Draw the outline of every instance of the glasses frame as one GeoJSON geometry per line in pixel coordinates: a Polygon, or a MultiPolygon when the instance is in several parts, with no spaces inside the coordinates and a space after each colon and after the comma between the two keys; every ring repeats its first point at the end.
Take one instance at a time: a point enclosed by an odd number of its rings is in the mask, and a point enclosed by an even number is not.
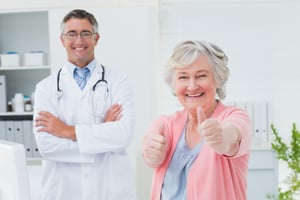
{"type": "Polygon", "coordinates": [[[81,39],[89,39],[93,38],[93,37],[96,33],[86,30],[84,31],[83,31],[79,33],[75,31],[68,31],[67,33],[61,34],[67,39],[73,41],[77,39],[79,35],[81,39]]]}

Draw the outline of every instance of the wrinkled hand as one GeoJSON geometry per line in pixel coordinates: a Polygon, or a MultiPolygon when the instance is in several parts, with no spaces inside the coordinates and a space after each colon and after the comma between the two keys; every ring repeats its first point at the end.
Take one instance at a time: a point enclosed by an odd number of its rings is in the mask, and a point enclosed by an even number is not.
{"type": "Polygon", "coordinates": [[[35,122],[35,127],[39,127],[37,128],[37,132],[47,132],[58,137],[71,139],[74,140],[76,139],[75,133],[75,129],[73,126],[69,126],[67,125],[62,121],[53,115],[49,112],[42,111],[38,113],[40,115],[36,117],[35,122]]]}
{"type": "Polygon", "coordinates": [[[205,143],[212,148],[217,152],[222,152],[224,148],[223,142],[224,144],[223,135],[222,126],[220,122],[218,120],[214,119],[206,119],[206,117],[204,111],[200,106],[199,108],[198,106],[197,111],[198,131],[203,138],[205,143]]]}
{"type": "Polygon", "coordinates": [[[142,144],[142,151],[145,162],[151,166],[151,167],[155,167],[162,163],[163,159],[164,160],[167,147],[167,140],[165,136],[164,135],[164,128],[163,124],[158,121],[157,124],[154,129],[151,130],[144,136],[142,144]]]}
{"type": "Polygon", "coordinates": [[[108,110],[105,117],[104,122],[108,122],[117,121],[122,117],[121,113],[123,109],[122,107],[123,106],[119,104],[115,104],[111,106],[108,110]]]}
{"type": "Polygon", "coordinates": [[[222,152],[223,150],[223,142],[224,142],[223,138],[223,134],[222,127],[220,122],[214,119],[206,119],[199,127],[199,133],[203,136],[205,143],[216,151],[218,152],[222,152]]]}

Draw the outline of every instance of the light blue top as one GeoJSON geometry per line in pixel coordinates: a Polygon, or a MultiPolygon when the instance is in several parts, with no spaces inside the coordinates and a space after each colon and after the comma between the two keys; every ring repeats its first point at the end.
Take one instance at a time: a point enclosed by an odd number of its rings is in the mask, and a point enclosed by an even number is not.
{"type": "Polygon", "coordinates": [[[190,168],[194,161],[197,157],[203,143],[200,143],[191,150],[187,145],[185,140],[186,126],[182,132],[179,141],[175,150],[171,161],[166,173],[162,187],[161,200],[184,200],[187,198],[186,191],[186,186],[188,173],[190,168]]]}

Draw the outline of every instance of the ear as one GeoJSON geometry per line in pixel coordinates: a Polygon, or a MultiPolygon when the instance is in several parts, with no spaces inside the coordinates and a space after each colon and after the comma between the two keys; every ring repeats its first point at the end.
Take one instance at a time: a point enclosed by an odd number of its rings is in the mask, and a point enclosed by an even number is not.
{"type": "Polygon", "coordinates": [[[60,40],[64,48],[65,46],[64,41],[65,43],[65,39],[62,34],[61,36],[60,34],[60,40]]]}
{"type": "Polygon", "coordinates": [[[100,38],[100,37],[99,33],[96,33],[94,40],[95,40],[95,44],[96,46],[98,42],[100,38]]]}

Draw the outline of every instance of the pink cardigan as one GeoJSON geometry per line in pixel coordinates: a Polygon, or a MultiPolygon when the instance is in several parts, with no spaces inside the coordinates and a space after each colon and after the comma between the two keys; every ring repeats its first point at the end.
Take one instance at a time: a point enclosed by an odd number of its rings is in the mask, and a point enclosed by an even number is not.
{"type": "MultiPolygon", "coordinates": [[[[251,122],[248,115],[244,110],[233,107],[228,107],[220,103],[219,103],[211,118],[215,118],[223,122],[226,121],[230,121],[237,125],[241,131],[242,137],[238,153],[232,157],[225,157],[227,156],[217,154],[214,150],[204,144],[197,158],[191,167],[187,180],[187,200],[246,200],[248,161],[250,153],[252,134],[251,122]]],[[[164,178],[169,164],[187,119],[187,112],[184,110],[169,116],[159,116],[166,128],[165,134],[169,145],[165,160],[160,166],[156,168],[153,175],[151,195],[151,200],[160,200],[161,191],[164,178]]]]}

